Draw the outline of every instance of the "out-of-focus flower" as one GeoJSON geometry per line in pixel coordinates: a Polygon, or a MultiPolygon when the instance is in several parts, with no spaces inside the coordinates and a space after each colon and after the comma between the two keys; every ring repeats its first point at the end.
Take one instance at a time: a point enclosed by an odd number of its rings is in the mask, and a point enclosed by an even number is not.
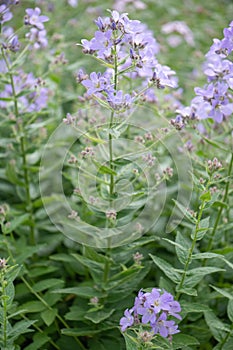
{"type": "Polygon", "coordinates": [[[48,41],[46,36],[47,34],[46,30],[45,29],[41,30],[36,29],[38,28],[32,27],[29,32],[29,33],[26,34],[26,39],[27,37],[32,44],[33,44],[32,47],[33,48],[36,50],[41,49],[39,48],[44,48],[48,45],[48,41]]]}
{"type": "Polygon", "coordinates": [[[68,4],[72,7],[74,8],[78,6],[78,0],[67,0],[68,4]]]}
{"type": "MultiPolygon", "coordinates": [[[[45,87],[38,87],[37,80],[32,73],[27,74],[21,70],[13,77],[15,92],[17,95],[22,94],[19,98],[18,96],[18,101],[19,113],[24,113],[25,111],[30,112],[36,111],[37,112],[46,107],[47,105],[49,90],[45,87]],[[30,91],[28,92],[22,95],[23,91],[30,91]]],[[[13,93],[11,84],[6,84],[3,91],[0,93],[0,97],[12,97],[13,93]]],[[[7,108],[8,104],[6,101],[1,101],[1,108],[7,108]]]]}
{"type": "Polygon", "coordinates": [[[139,0],[116,0],[113,6],[114,9],[120,12],[125,11],[127,6],[131,6],[129,7],[133,8],[140,10],[143,10],[147,8],[147,6],[143,1],[139,0]]]}
{"type": "Polygon", "coordinates": [[[11,12],[10,12],[8,7],[4,4],[0,5],[0,24],[2,24],[11,20],[13,16],[11,12]]]}
{"type": "Polygon", "coordinates": [[[152,77],[150,81],[154,83],[157,87],[157,88],[161,89],[165,87],[166,86],[174,88],[177,87],[177,82],[173,77],[175,74],[176,73],[167,66],[163,66],[159,64],[156,65],[158,66],[156,66],[152,77]]]}
{"type": "MultiPolygon", "coordinates": [[[[178,33],[181,35],[180,39],[183,37],[185,41],[186,41],[188,45],[193,46],[195,45],[192,31],[190,29],[185,22],[181,21],[172,21],[174,22],[169,22],[165,24],[161,27],[161,31],[165,34],[178,33]]],[[[168,37],[170,45],[174,47],[179,45],[182,40],[178,41],[177,36],[172,36],[172,37],[168,37]],[[174,39],[175,37],[175,41],[174,39]]]]}

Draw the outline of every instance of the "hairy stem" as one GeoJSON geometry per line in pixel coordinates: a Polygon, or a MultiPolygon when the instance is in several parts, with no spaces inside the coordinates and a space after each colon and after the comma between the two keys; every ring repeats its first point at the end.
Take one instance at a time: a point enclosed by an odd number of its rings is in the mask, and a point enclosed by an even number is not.
{"type": "MultiPolygon", "coordinates": [[[[29,215],[30,223],[29,221],[30,237],[30,244],[35,245],[35,227],[33,215],[33,209],[31,196],[30,189],[30,181],[27,161],[26,156],[26,140],[24,134],[24,132],[23,123],[20,123],[21,130],[20,141],[20,152],[22,160],[24,184],[26,193],[26,210],[29,215]]],[[[10,64],[5,54],[3,49],[1,49],[2,55],[7,67],[10,79],[10,83],[11,85],[14,104],[14,111],[16,119],[19,120],[19,113],[17,95],[16,93],[14,80],[13,75],[10,64]]]]}
{"type": "Polygon", "coordinates": [[[185,264],[184,270],[182,275],[181,280],[178,287],[178,291],[176,295],[176,299],[178,300],[181,294],[180,290],[181,290],[184,284],[188,270],[189,266],[191,262],[193,251],[194,251],[197,240],[200,223],[205,205],[205,201],[203,200],[201,204],[200,210],[198,216],[195,228],[195,231],[191,247],[189,250],[189,254],[187,260],[185,264]]]}
{"type": "MultiPolygon", "coordinates": [[[[222,205],[220,208],[219,206],[218,214],[215,221],[212,232],[211,233],[207,248],[207,251],[211,251],[213,246],[214,237],[218,227],[221,217],[224,208],[222,205]]],[[[226,203],[228,195],[230,183],[230,177],[232,172],[233,162],[233,153],[232,151],[231,158],[229,166],[228,171],[227,177],[228,176],[227,182],[225,187],[225,191],[223,199],[223,203],[226,203]]]]}

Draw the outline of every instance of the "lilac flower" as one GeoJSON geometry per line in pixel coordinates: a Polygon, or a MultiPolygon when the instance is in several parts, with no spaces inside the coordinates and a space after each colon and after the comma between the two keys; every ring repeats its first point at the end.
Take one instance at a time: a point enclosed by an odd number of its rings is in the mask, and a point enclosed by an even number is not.
{"type": "Polygon", "coordinates": [[[139,0],[116,0],[114,6],[115,10],[120,11],[120,12],[125,10],[126,5],[128,4],[132,5],[135,9],[143,10],[147,8],[147,5],[143,2],[139,0]]]}
{"type": "Polygon", "coordinates": [[[116,92],[109,92],[108,95],[107,100],[109,104],[114,110],[114,111],[119,112],[123,111],[131,106],[133,99],[132,101],[132,97],[128,94],[126,94],[124,95],[122,90],[120,90],[116,92]]]}
{"type": "Polygon", "coordinates": [[[171,76],[175,75],[175,72],[171,70],[168,66],[163,66],[159,64],[158,63],[154,71],[153,75],[151,79],[151,82],[155,83],[157,87],[161,89],[165,87],[166,86],[174,88],[177,87],[177,81],[171,76]]]}
{"type": "Polygon", "coordinates": [[[103,58],[107,57],[111,55],[111,47],[113,46],[112,35],[112,29],[111,31],[110,29],[105,32],[97,31],[95,33],[95,37],[91,40],[90,49],[98,52],[97,57],[102,58],[103,58]]]}
{"type": "Polygon", "coordinates": [[[154,334],[158,334],[159,333],[162,337],[167,338],[169,335],[174,334],[179,332],[178,327],[179,326],[175,326],[175,322],[171,320],[169,322],[167,319],[167,315],[164,311],[152,326],[152,328],[154,332],[154,334]]]}
{"type": "Polygon", "coordinates": [[[98,92],[106,91],[110,91],[113,89],[112,88],[109,75],[105,74],[106,75],[102,75],[101,73],[92,72],[90,75],[90,79],[86,79],[81,82],[82,85],[86,87],[87,91],[87,94],[90,95],[94,94],[98,92]]]}
{"type": "Polygon", "coordinates": [[[224,80],[232,90],[233,88],[233,63],[230,61],[226,59],[222,59],[219,55],[215,54],[208,56],[208,60],[206,64],[206,68],[204,70],[204,74],[207,75],[209,81],[218,80],[224,80]]]}
{"type": "MultiPolygon", "coordinates": [[[[32,73],[27,74],[20,70],[17,75],[13,77],[15,89],[15,93],[18,95],[23,91],[27,90],[31,91],[29,93],[18,97],[19,109],[19,113],[24,113],[26,109],[28,112],[39,111],[47,106],[48,95],[49,91],[47,88],[43,87],[35,89],[35,87],[37,84],[37,80],[32,73]]],[[[6,84],[3,91],[0,96],[3,97],[12,97],[13,93],[11,84],[6,84]]],[[[7,108],[8,104],[6,103],[0,105],[3,108],[7,108]]]]}
{"type": "Polygon", "coordinates": [[[155,288],[153,288],[151,293],[147,296],[147,299],[144,305],[146,306],[144,307],[152,307],[155,313],[156,314],[163,310],[169,311],[170,309],[170,305],[169,303],[174,300],[173,299],[172,295],[169,293],[165,292],[161,295],[159,290],[155,288]]]}
{"type": "Polygon", "coordinates": [[[176,325],[175,321],[171,319],[171,316],[175,317],[181,320],[181,316],[178,314],[181,310],[180,305],[177,301],[175,301],[173,296],[169,293],[156,288],[153,288],[151,292],[144,293],[140,290],[137,297],[135,298],[134,305],[130,310],[126,309],[124,315],[126,316],[120,319],[121,330],[124,331],[129,327],[133,325],[142,324],[149,324],[154,335],[159,334],[163,337],[167,338],[171,340],[171,336],[179,332],[178,326],[176,325]]]}
{"type": "Polygon", "coordinates": [[[25,26],[26,25],[30,25],[40,30],[43,30],[44,28],[44,27],[43,23],[48,21],[50,19],[46,16],[41,15],[40,16],[41,12],[40,8],[36,7],[35,9],[29,8],[30,9],[26,9],[26,14],[27,14],[24,19],[25,26]]]}
{"type": "Polygon", "coordinates": [[[107,25],[106,21],[105,21],[100,17],[98,17],[98,19],[94,21],[95,23],[98,27],[100,31],[104,32],[106,28],[106,23],[107,25]]]}
{"type": "Polygon", "coordinates": [[[68,4],[72,7],[74,8],[78,6],[78,0],[68,0],[68,4]]]}
{"type": "Polygon", "coordinates": [[[10,41],[8,46],[11,51],[14,52],[20,51],[19,50],[21,45],[18,39],[18,36],[14,36],[10,41]]]}
{"type": "Polygon", "coordinates": [[[224,29],[224,40],[223,38],[221,47],[222,49],[227,51],[228,55],[233,51],[233,25],[231,21],[230,27],[224,29]]]}
{"type": "Polygon", "coordinates": [[[204,89],[199,88],[195,88],[195,90],[197,97],[193,99],[192,103],[196,103],[196,109],[197,107],[196,114],[200,119],[213,118],[217,123],[221,123],[224,118],[232,114],[233,110],[233,103],[229,102],[229,97],[227,93],[228,87],[227,83],[222,82],[218,82],[215,84],[211,83],[206,85],[204,89]]]}
{"type": "Polygon", "coordinates": [[[4,4],[2,5],[0,5],[0,24],[2,24],[6,22],[11,20],[13,16],[11,12],[10,12],[8,7],[4,4]]]}
{"type": "Polygon", "coordinates": [[[174,22],[169,22],[163,25],[161,29],[163,33],[168,34],[172,34],[170,33],[176,32],[183,36],[188,45],[193,46],[194,46],[194,40],[192,31],[190,29],[185,22],[181,21],[172,21],[174,22]]]}
{"type": "Polygon", "coordinates": [[[32,47],[36,50],[41,49],[39,48],[44,48],[48,45],[48,41],[46,36],[47,34],[47,33],[45,29],[41,30],[36,29],[38,28],[32,27],[29,32],[29,33],[26,34],[26,38],[30,39],[28,40],[33,43],[33,45],[32,47]]]}
{"type": "Polygon", "coordinates": [[[124,317],[121,318],[120,321],[121,330],[124,331],[129,327],[133,325],[134,321],[134,317],[132,315],[133,310],[132,309],[130,310],[126,309],[124,313],[124,317]]]}
{"type": "Polygon", "coordinates": [[[96,51],[94,50],[93,50],[91,46],[92,46],[93,38],[91,41],[85,40],[87,39],[82,39],[81,42],[83,49],[83,53],[88,54],[92,54],[96,51]]]}

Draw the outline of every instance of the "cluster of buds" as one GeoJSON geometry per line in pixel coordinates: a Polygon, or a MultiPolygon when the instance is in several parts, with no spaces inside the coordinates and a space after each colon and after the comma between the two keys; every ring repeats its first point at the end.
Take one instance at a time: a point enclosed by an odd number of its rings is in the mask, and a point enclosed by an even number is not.
{"type": "Polygon", "coordinates": [[[173,168],[169,167],[167,167],[167,168],[163,170],[163,174],[168,177],[172,177],[173,175],[173,168]]]}
{"type": "Polygon", "coordinates": [[[7,262],[5,258],[0,258],[0,269],[2,269],[6,268],[7,264],[7,262]]]}
{"type": "Polygon", "coordinates": [[[72,156],[68,159],[68,163],[71,164],[75,164],[79,161],[77,159],[74,155],[70,155],[72,156]]]}
{"type": "Polygon", "coordinates": [[[183,118],[179,115],[174,119],[171,119],[170,123],[177,129],[175,130],[179,130],[183,129],[183,128],[185,125],[183,118]]]}
{"type": "Polygon", "coordinates": [[[64,55],[63,51],[60,55],[56,56],[56,57],[53,63],[56,65],[60,64],[61,65],[65,65],[69,62],[68,61],[65,57],[65,53],[64,55]]]}
{"type": "Polygon", "coordinates": [[[63,122],[68,125],[73,124],[75,121],[75,117],[74,117],[69,113],[67,113],[66,118],[63,118],[63,122]]]}
{"type": "Polygon", "coordinates": [[[138,252],[137,251],[134,255],[133,253],[133,259],[136,265],[141,265],[141,261],[143,260],[143,254],[142,254],[138,252]]]}
{"type": "Polygon", "coordinates": [[[106,211],[106,218],[110,220],[114,220],[115,222],[117,215],[117,213],[115,209],[110,209],[106,211]]]}
{"type": "Polygon", "coordinates": [[[70,214],[68,216],[69,219],[78,219],[79,217],[77,212],[73,210],[72,210],[70,214]]]}
{"type": "Polygon", "coordinates": [[[143,157],[142,157],[145,162],[146,162],[149,167],[150,165],[150,167],[154,165],[154,162],[156,158],[154,156],[153,157],[151,153],[147,153],[149,154],[143,155],[143,157]]]}
{"type": "Polygon", "coordinates": [[[92,147],[86,147],[81,153],[81,154],[83,158],[94,156],[94,151],[92,147]]]}
{"type": "Polygon", "coordinates": [[[215,157],[212,161],[210,160],[207,161],[207,164],[209,171],[212,171],[210,172],[218,170],[222,168],[222,163],[215,157]]]}
{"type": "Polygon", "coordinates": [[[153,134],[152,136],[151,132],[147,132],[144,136],[147,141],[152,141],[153,139],[153,134]]]}

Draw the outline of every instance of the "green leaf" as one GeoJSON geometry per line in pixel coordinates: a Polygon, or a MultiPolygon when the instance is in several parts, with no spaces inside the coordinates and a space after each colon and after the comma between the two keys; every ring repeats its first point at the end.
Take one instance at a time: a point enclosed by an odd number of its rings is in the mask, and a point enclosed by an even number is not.
{"type": "Polygon", "coordinates": [[[205,202],[209,202],[211,199],[211,195],[210,191],[206,191],[208,192],[204,192],[200,197],[200,200],[205,202]]]}
{"type": "Polygon", "coordinates": [[[19,178],[18,174],[16,172],[16,166],[12,162],[8,162],[7,166],[6,167],[6,176],[8,181],[15,185],[18,185],[22,187],[24,186],[24,184],[19,178]]]}
{"type": "Polygon", "coordinates": [[[72,328],[66,329],[68,328],[62,329],[61,328],[61,333],[67,336],[73,336],[71,337],[78,336],[85,336],[85,337],[94,335],[111,329],[116,328],[116,326],[114,325],[107,325],[103,323],[98,325],[98,327],[97,329],[95,325],[92,325],[96,328],[92,328],[90,325],[86,326],[85,324],[80,324],[78,328],[72,328]]]}
{"type": "Polygon", "coordinates": [[[182,311],[182,312],[187,313],[198,313],[208,311],[210,310],[208,306],[203,304],[197,303],[188,302],[183,300],[183,302],[181,299],[180,303],[182,311]]]}
{"type": "Polygon", "coordinates": [[[96,324],[97,324],[101,322],[106,319],[107,319],[112,315],[115,310],[116,309],[113,309],[109,311],[99,310],[94,312],[90,312],[86,313],[85,319],[87,319],[91,321],[96,324]]]}
{"type": "Polygon", "coordinates": [[[48,309],[44,311],[41,314],[41,316],[46,325],[49,326],[53,323],[56,317],[57,313],[57,309],[48,309]]]}
{"type": "Polygon", "coordinates": [[[173,199],[173,201],[174,201],[176,205],[179,209],[184,215],[191,223],[196,224],[197,220],[196,218],[192,216],[190,212],[188,211],[186,207],[185,207],[180,203],[177,201],[173,199]]]}
{"type": "MultiPolygon", "coordinates": [[[[209,229],[209,223],[210,217],[209,217],[202,219],[199,224],[199,227],[197,231],[197,236],[196,240],[201,240],[205,235],[209,229]]],[[[191,238],[194,239],[195,232],[194,231],[191,235],[191,238]]]]}
{"type": "Polygon", "coordinates": [[[196,289],[188,287],[187,288],[184,284],[183,288],[180,289],[180,287],[179,289],[177,285],[176,290],[176,291],[180,293],[189,295],[193,296],[197,296],[197,292],[196,289]]]}
{"type": "Polygon", "coordinates": [[[179,244],[175,247],[177,256],[179,260],[182,264],[185,264],[187,261],[191,245],[187,239],[186,237],[179,232],[177,232],[176,239],[176,243],[179,244]]]}
{"type": "Polygon", "coordinates": [[[56,287],[62,287],[64,285],[64,281],[60,279],[52,278],[50,279],[46,279],[38,282],[33,286],[33,290],[36,292],[39,292],[56,287]]]}
{"type": "Polygon", "coordinates": [[[125,339],[126,347],[127,350],[135,350],[139,349],[139,345],[136,339],[132,336],[126,333],[123,333],[124,339],[125,339]]]}
{"type": "Polygon", "coordinates": [[[197,253],[192,255],[192,259],[201,259],[199,260],[204,259],[219,258],[221,258],[221,255],[214,253],[208,252],[204,252],[206,253],[197,253]]]}
{"type": "Polygon", "coordinates": [[[208,143],[215,147],[228,153],[230,151],[224,147],[225,145],[225,144],[218,142],[212,140],[204,136],[203,135],[203,139],[208,143]]]}
{"type": "Polygon", "coordinates": [[[233,295],[232,291],[230,292],[229,292],[224,289],[218,288],[212,285],[210,285],[211,287],[224,297],[228,298],[229,300],[233,300],[233,295]]]}
{"type": "Polygon", "coordinates": [[[195,268],[188,271],[187,270],[186,278],[184,284],[185,287],[190,287],[192,288],[202,280],[204,276],[208,275],[212,273],[224,271],[226,270],[216,267],[201,267],[199,268],[195,268]]]}
{"type": "Polygon", "coordinates": [[[8,281],[8,282],[5,288],[5,293],[7,296],[7,303],[8,307],[11,305],[14,299],[15,294],[15,290],[13,282],[8,281]]]}
{"type": "Polygon", "coordinates": [[[6,234],[13,232],[15,229],[24,223],[29,219],[29,214],[24,214],[22,215],[17,217],[8,223],[8,225],[6,225],[2,226],[3,233],[6,234]]]}
{"type": "Polygon", "coordinates": [[[218,319],[212,311],[205,311],[204,314],[206,322],[214,338],[219,342],[220,342],[225,338],[226,334],[226,332],[229,332],[229,325],[224,324],[223,322],[218,319]]]}
{"type": "Polygon", "coordinates": [[[90,306],[89,306],[87,302],[83,301],[83,302],[78,305],[79,306],[75,305],[70,307],[70,311],[64,315],[66,320],[77,321],[84,321],[86,315],[88,311],[90,306]]]}
{"type": "Polygon", "coordinates": [[[227,309],[227,313],[229,318],[232,323],[233,321],[233,299],[230,299],[228,303],[227,309]]]}
{"type": "Polygon", "coordinates": [[[32,343],[23,350],[37,350],[41,349],[43,345],[47,343],[50,339],[45,333],[36,333],[33,337],[33,343],[32,343]]]}
{"type": "Polygon", "coordinates": [[[189,335],[183,334],[179,333],[181,334],[175,334],[172,341],[173,349],[182,349],[185,347],[183,346],[187,346],[191,345],[196,346],[200,345],[199,341],[194,337],[189,335]]]}
{"type": "Polygon", "coordinates": [[[103,278],[104,264],[103,262],[97,262],[93,260],[87,258],[81,255],[77,254],[72,254],[72,256],[76,259],[83,265],[88,268],[91,275],[96,284],[102,282],[103,278]]]}
{"type": "Polygon", "coordinates": [[[20,304],[19,310],[21,310],[28,313],[41,312],[46,308],[44,304],[42,302],[38,301],[30,301],[25,303],[21,305],[20,304]]]}
{"type": "Polygon", "coordinates": [[[117,173],[110,168],[94,160],[93,161],[93,162],[97,167],[99,173],[104,174],[117,175],[117,173]]]}
{"type": "Polygon", "coordinates": [[[92,297],[106,297],[106,295],[102,292],[101,292],[96,289],[92,287],[84,286],[82,286],[78,287],[74,287],[59,289],[50,292],[52,293],[73,294],[81,297],[90,299],[92,297]]]}
{"type": "Polygon", "coordinates": [[[34,330],[28,328],[37,321],[35,320],[29,321],[23,320],[15,323],[13,327],[9,330],[8,335],[9,338],[14,339],[18,338],[18,336],[24,333],[31,332],[34,330]]]}
{"type": "Polygon", "coordinates": [[[164,273],[167,277],[177,284],[178,283],[180,282],[182,270],[175,269],[168,263],[164,260],[158,257],[149,254],[153,261],[164,273]]]}

